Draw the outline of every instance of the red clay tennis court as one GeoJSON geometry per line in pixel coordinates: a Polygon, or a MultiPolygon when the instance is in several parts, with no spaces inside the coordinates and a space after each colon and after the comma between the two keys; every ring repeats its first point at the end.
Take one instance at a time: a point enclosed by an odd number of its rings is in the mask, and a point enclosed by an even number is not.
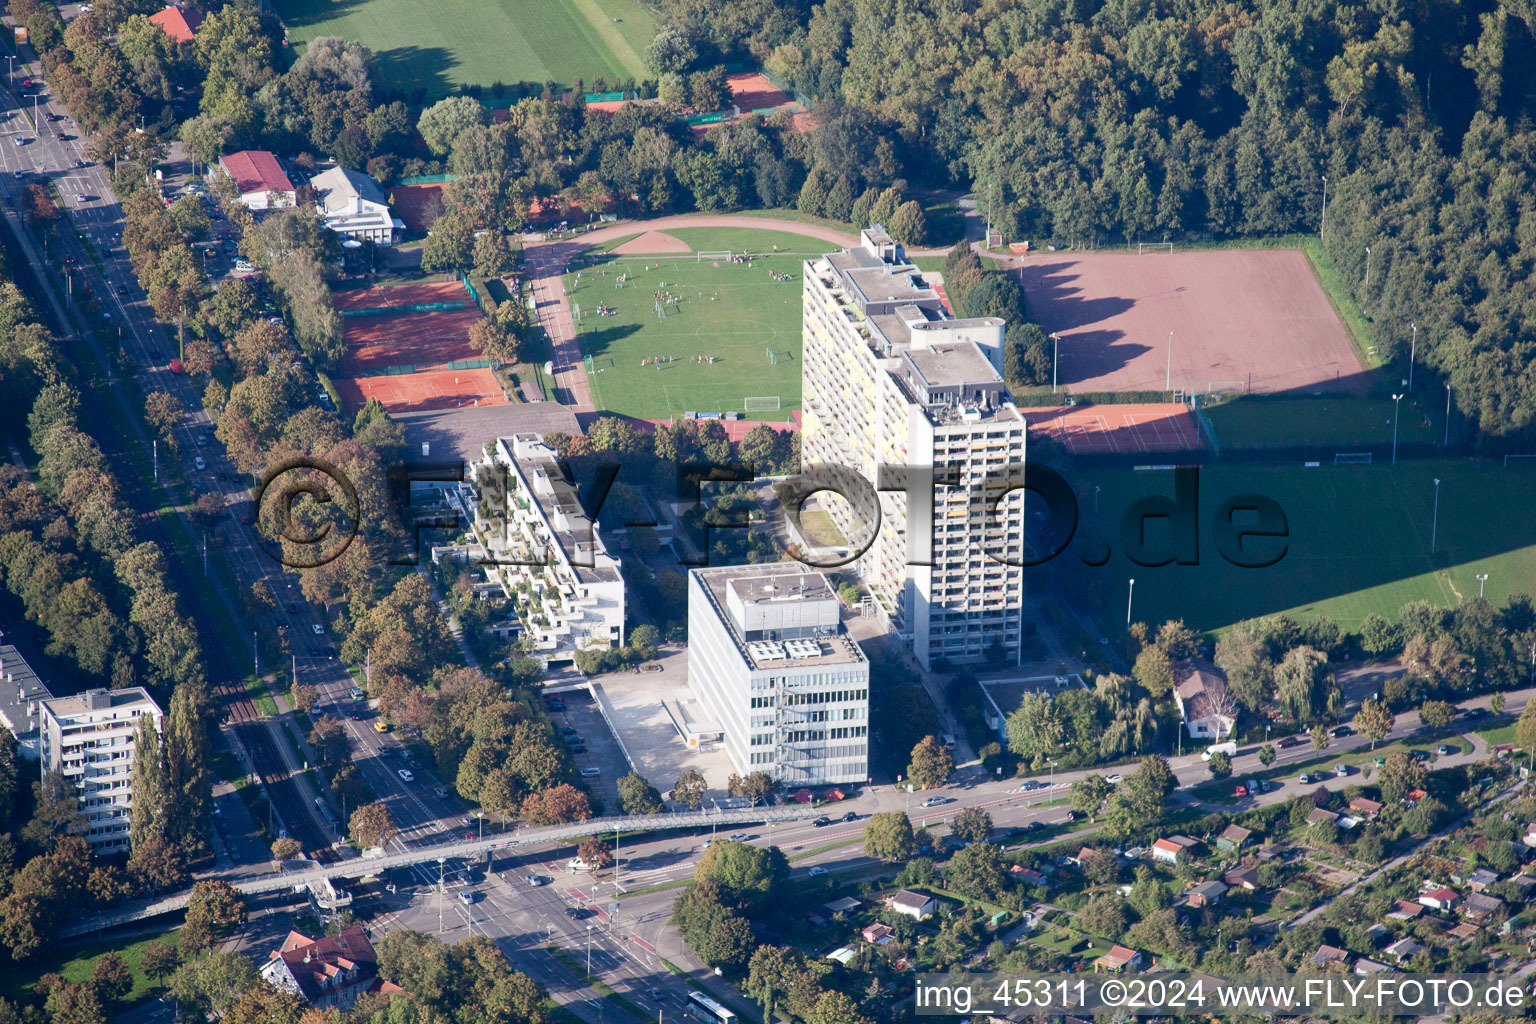
{"type": "Polygon", "coordinates": [[[481,358],[469,345],[468,336],[470,328],[482,316],[477,308],[470,307],[463,310],[384,316],[350,318],[345,321],[346,353],[341,371],[348,376],[371,376],[390,366],[413,365],[426,369],[459,360],[481,358]]]}
{"type": "Polygon", "coordinates": [[[1019,410],[1036,433],[1043,433],[1062,444],[1073,455],[1138,453],[1198,450],[1204,447],[1191,411],[1182,404],[1153,404],[1149,405],[1097,405],[1082,407],[1051,407],[1019,410]]]}
{"type": "Polygon", "coordinates": [[[371,398],[378,398],[390,412],[412,412],[492,405],[509,404],[507,397],[490,369],[457,370],[444,369],[408,374],[338,379],[335,384],[349,413],[355,413],[371,398]]]}
{"type": "Polygon", "coordinates": [[[334,305],[341,310],[404,307],[421,304],[464,302],[468,307],[473,305],[468,291],[460,281],[452,280],[369,287],[335,292],[333,296],[334,305]]]}

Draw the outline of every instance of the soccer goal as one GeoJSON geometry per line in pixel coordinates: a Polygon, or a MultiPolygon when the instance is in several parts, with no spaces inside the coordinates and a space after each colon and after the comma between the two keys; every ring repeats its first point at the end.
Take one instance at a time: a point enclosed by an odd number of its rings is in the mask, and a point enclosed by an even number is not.
{"type": "Polygon", "coordinates": [[[1208,397],[1218,397],[1233,394],[1241,394],[1246,392],[1245,381],[1214,381],[1208,382],[1207,393],[1208,397]]]}
{"type": "Polygon", "coordinates": [[[1373,460],[1371,452],[1354,452],[1350,453],[1334,453],[1334,465],[1357,464],[1371,464],[1373,460]]]}
{"type": "Polygon", "coordinates": [[[758,412],[781,411],[781,396],[762,396],[744,397],[744,412],[758,412]]]}
{"type": "Polygon", "coordinates": [[[730,250],[724,251],[697,251],[697,262],[701,263],[707,260],[728,260],[733,254],[730,250]]]}
{"type": "Polygon", "coordinates": [[[770,365],[777,365],[777,357],[775,351],[770,347],[765,347],[765,356],[770,365]]]}
{"type": "Polygon", "coordinates": [[[1503,456],[1503,462],[1506,468],[1513,462],[1517,464],[1529,463],[1536,460],[1536,453],[1513,453],[1503,456]]]}
{"type": "Polygon", "coordinates": [[[1138,254],[1144,254],[1150,252],[1160,252],[1173,253],[1173,243],[1169,242],[1138,242],[1138,254]]]}

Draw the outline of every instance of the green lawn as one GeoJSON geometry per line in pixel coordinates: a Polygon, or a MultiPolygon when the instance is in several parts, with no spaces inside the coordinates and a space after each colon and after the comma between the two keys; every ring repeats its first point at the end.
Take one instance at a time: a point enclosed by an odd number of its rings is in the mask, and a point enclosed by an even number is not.
{"type": "Polygon", "coordinates": [[[179,931],[169,930],[132,940],[121,939],[81,945],[53,945],[46,947],[34,958],[27,962],[24,969],[0,972],[0,995],[15,1002],[30,1001],[35,980],[45,973],[56,972],[69,982],[83,982],[88,981],[98,957],[114,949],[124,958],[133,982],[132,989],[122,1002],[116,1006],[121,1009],[138,1003],[163,989],[162,982],[153,982],[139,970],[140,958],[149,941],[159,941],[175,946],[179,940],[179,931]]]}
{"type": "MultiPolygon", "coordinates": [[[[1223,452],[1235,450],[1316,447],[1342,452],[1372,451],[1377,459],[1389,458],[1392,436],[1393,402],[1388,398],[1351,397],[1347,398],[1245,398],[1224,403],[1205,410],[1223,452]]],[[[1422,444],[1439,445],[1444,429],[1443,409],[1426,411],[1406,398],[1399,409],[1398,436],[1399,445],[1422,444]]]]}
{"type": "Polygon", "coordinates": [[[275,0],[275,9],[288,27],[296,53],[315,37],[333,36],[360,41],[376,54],[386,87],[408,95],[420,88],[431,101],[467,85],[551,81],[569,85],[579,76],[590,86],[597,75],[612,81],[648,75],[642,56],[655,31],[654,22],[646,6],[624,0],[438,0],[426,8],[415,0],[275,0]]]}
{"type": "Polygon", "coordinates": [[[801,258],[807,240],[774,232],[694,229],[674,233],[699,251],[770,251],[777,243],[781,253],[757,259],[749,266],[722,259],[700,262],[694,256],[618,257],[596,253],[564,278],[567,298],[583,315],[577,325],[582,354],[591,357],[590,378],[597,407],[641,419],[681,418],[684,412],[743,412],[747,419],[782,421],[801,404],[801,258]],[[779,409],[745,411],[746,397],[778,397],[779,409]],[[657,318],[654,295],[659,291],[676,296],[677,303],[664,306],[668,316],[657,318]],[[671,362],[643,366],[643,360],[671,356],[671,362]],[[770,270],[790,274],[788,282],[772,279],[770,270]],[[615,309],[614,316],[597,315],[599,305],[615,309]],[[693,362],[694,357],[715,357],[715,363],[693,362]],[[620,274],[628,276],[623,288],[617,287],[620,274]]]}
{"type": "MultiPolygon", "coordinates": [[[[1082,522],[1071,545],[1060,558],[1078,593],[1097,606],[1106,628],[1124,628],[1129,579],[1135,578],[1133,618],[1151,623],[1179,617],[1198,629],[1218,629],[1244,619],[1283,612],[1303,621],[1326,613],[1347,629],[1354,629],[1369,612],[1394,618],[1400,606],[1415,599],[1450,608],[1479,592],[1478,574],[1487,574],[1486,598],[1499,605],[1511,594],[1529,590],[1536,575],[1536,534],[1528,511],[1536,505],[1536,467],[1458,460],[1332,466],[1207,464],[1199,475],[1199,565],[1137,566],[1125,556],[1121,518],[1139,496],[1173,494],[1172,472],[1073,469],[1082,522]],[[1285,513],[1289,534],[1283,558],[1268,568],[1239,568],[1228,563],[1215,549],[1213,522],[1219,505],[1228,498],[1254,493],[1273,498],[1285,513]],[[1437,553],[1430,553],[1436,477],[1439,481],[1437,553]],[[1113,551],[1107,563],[1096,569],[1083,564],[1108,544],[1113,551]],[[1095,486],[1099,486],[1099,516],[1094,516],[1095,486]]],[[[1166,520],[1147,520],[1150,540],[1166,536],[1166,520]]]]}

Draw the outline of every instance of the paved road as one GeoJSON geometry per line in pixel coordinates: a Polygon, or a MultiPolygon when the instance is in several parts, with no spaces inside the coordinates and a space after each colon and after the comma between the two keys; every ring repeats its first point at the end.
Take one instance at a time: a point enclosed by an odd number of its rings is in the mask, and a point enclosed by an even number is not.
{"type": "MultiPolygon", "coordinates": [[[[224,495],[229,508],[216,530],[225,539],[223,553],[243,581],[265,580],[278,600],[277,621],[287,627],[294,651],[291,662],[301,680],[318,688],[323,706],[345,704],[352,680],[328,636],[324,615],[302,597],[294,578],[260,548],[251,529],[238,521],[249,505],[250,492],[224,454],[201,404],[198,382],[168,369],[174,346],[154,318],[121,247],[122,211],[111,189],[107,167],[88,166],[87,141],[79,137],[63,104],[44,90],[22,102],[11,94],[0,94],[0,191],[13,204],[5,209],[23,235],[17,211],[21,206],[23,185],[42,175],[56,184],[67,219],[100,256],[100,270],[78,240],[66,234],[65,246],[77,263],[70,290],[88,282],[119,331],[123,351],[134,366],[139,391],[164,390],[177,397],[190,412],[174,432],[181,459],[180,474],[192,486],[169,485],[184,519],[190,510],[192,487],[224,495]],[[37,131],[30,120],[34,106],[38,116],[37,131]],[[194,463],[201,456],[207,468],[199,471],[194,463]]],[[[433,780],[418,772],[416,784],[405,784],[377,753],[395,742],[349,720],[346,724],[355,745],[354,758],[368,782],[389,806],[402,831],[395,845],[432,841],[457,824],[463,805],[431,796],[433,780]]],[[[320,831],[328,826],[310,800],[313,794],[299,778],[306,812],[320,831]]],[[[302,769],[285,739],[274,743],[292,773],[302,769]]],[[[215,587],[234,622],[244,618],[215,578],[215,587]]],[[[218,652],[226,639],[204,628],[204,649],[218,652]]],[[[160,452],[160,474],[169,476],[171,454],[160,452]]],[[[253,657],[250,644],[237,653],[241,665],[253,657]]],[[[27,63],[16,68],[17,82],[32,71],[27,63]]],[[[189,581],[179,580],[181,592],[191,601],[189,581]]],[[[187,518],[188,531],[195,537],[202,531],[187,518]]]]}

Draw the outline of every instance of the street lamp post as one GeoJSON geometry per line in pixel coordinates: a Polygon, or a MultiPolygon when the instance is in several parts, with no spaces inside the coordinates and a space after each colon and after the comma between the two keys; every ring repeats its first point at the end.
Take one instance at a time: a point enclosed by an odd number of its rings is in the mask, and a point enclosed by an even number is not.
{"type": "Polygon", "coordinates": [[[1126,625],[1128,629],[1131,625],[1132,607],[1132,601],[1134,585],[1134,578],[1129,579],[1127,606],[1126,625]]]}
{"type": "Polygon", "coordinates": [[[1099,509],[1099,501],[1100,485],[1095,485],[1095,495],[1094,512],[1097,516],[1099,509]]]}
{"type": "Polygon", "coordinates": [[[1448,447],[1449,422],[1450,418],[1451,408],[1452,387],[1450,382],[1446,382],[1446,395],[1447,393],[1443,443],[1443,447],[1448,447]]]}
{"type": "Polygon", "coordinates": [[[1438,491],[1440,482],[1439,478],[1434,478],[1433,482],[1435,487],[1432,522],[1431,554],[1434,554],[1436,549],[1438,516],[1438,491]]]}
{"type": "Polygon", "coordinates": [[[1411,339],[1409,371],[1407,388],[1411,393],[1416,349],[1416,322],[1411,322],[1410,326],[1411,330],[1411,339]]]}
{"type": "Polygon", "coordinates": [[[1324,240],[1326,221],[1326,202],[1327,198],[1326,189],[1328,180],[1325,174],[1322,177],[1323,188],[1322,199],[1322,208],[1319,233],[1320,240],[1324,240]]]}
{"type": "Polygon", "coordinates": [[[1050,336],[1053,342],[1053,394],[1057,393],[1058,379],[1059,355],[1059,337],[1057,333],[1053,332],[1050,336]]]}
{"type": "Polygon", "coordinates": [[[592,934],[594,926],[591,924],[586,925],[587,935],[587,973],[590,978],[591,972],[591,944],[592,934]]]}
{"type": "Polygon", "coordinates": [[[1479,582],[1479,598],[1482,599],[1484,595],[1484,586],[1489,576],[1486,572],[1481,574],[1477,574],[1476,577],[1479,582]]]}
{"type": "Polygon", "coordinates": [[[1165,373],[1165,391],[1171,390],[1171,356],[1174,331],[1170,330],[1168,340],[1165,373]]]}
{"type": "Polygon", "coordinates": [[[479,840],[483,840],[483,820],[484,810],[478,810],[475,812],[479,828],[479,840]]]}
{"type": "Polygon", "coordinates": [[[1362,292],[1362,299],[1368,297],[1370,270],[1371,247],[1365,247],[1366,259],[1364,284],[1362,292]]]}
{"type": "Polygon", "coordinates": [[[1406,396],[1403,394],[1393,394],[1394,406],[1393,432],[1392,443],[1392,454],[1391,461],[1395,467],[1396,460],[1398,425],[1398,413],[1401,399],[1406,396]]]}

